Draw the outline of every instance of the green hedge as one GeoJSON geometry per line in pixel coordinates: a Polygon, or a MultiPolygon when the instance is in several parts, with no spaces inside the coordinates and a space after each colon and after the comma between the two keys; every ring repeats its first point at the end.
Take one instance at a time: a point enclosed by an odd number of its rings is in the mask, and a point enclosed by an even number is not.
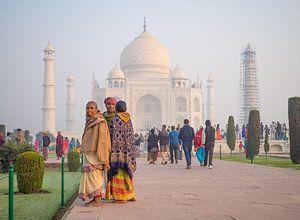
{"type": "Polygon", "coordinates": [[[290,155],[291,159],[294,164],[300,164],[300,97],[290,97],[288,101],[288,111],[290,134],[290,155]]]}
{"type": "Polygon", "coordinates": [[[25,193],[35,193],[40,191],[42,187],[45,167],[43,157],[38,154],[39,153],[33,152],[26,152],[19,155],[16,160],[15,167],[16,165],[17,176],[18,188],[20,192],[25,193]]]}
{"type": "Polygon", "coordinates": [[[74,172],[79,170],[78,169],[80,168],[80,155],[78,151],[74,150],[70,152],[69,151],[68,158],[68,168],[70,172],[74,172]]]}

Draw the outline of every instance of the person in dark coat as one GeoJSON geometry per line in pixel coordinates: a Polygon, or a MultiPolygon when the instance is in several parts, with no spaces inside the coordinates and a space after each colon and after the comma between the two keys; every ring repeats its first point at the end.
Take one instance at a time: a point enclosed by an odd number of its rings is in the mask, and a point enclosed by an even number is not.
{"type": "Polygon", "coordinates": [[[43,135],[42,139],[43,145],[43,157],[45,161],[48,159],[48,149],[51,142],[49,136],[48,137],[48,132],[44,132],[43,135]]]}
{"type": "Polygon", "coordinates": [[[156,160],[157,160],[158,146],[158,135],[155,134],[155,130],[153,129],[151,129],[150,134],[147,140],[148,144],[148,156],[149,164],[155,164],[156,160]]]}
{"type": "Polygon", "coordinates": [[[187,164],[186,170],[187,169],[191,169],[191,158],[192,146],[192,142],[194,138],[194,130],[189,124],[189,120],[187,119],[184,120],[184,125],[180,130],[179,136],[182,141],[182,146],[184,151],[187,164]]]}
{"type": "Polygon", "coordinates": [[[209,169],[212,169],[213,151],[214,151],[215,139],[215,129],[211,126],[211,122],[210,120],[206,120],[205,123],[206,126],[205,131],[205,152],[204,167],[208,166],[207,165],[207,160],[209,160],[209,169]]]}

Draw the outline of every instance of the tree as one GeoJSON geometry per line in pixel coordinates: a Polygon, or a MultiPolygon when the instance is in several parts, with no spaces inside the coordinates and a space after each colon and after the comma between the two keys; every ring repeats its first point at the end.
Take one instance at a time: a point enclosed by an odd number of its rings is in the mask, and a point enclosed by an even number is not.
{"type": "Polygon", "coordinates": [[[253,162],[254,155],[256,155],[259,153],[260,143],[260,115],[258,110],[251,110],[249,115],[249,119],[248,123],[249,125],[248,137],[249,137],[247,141],[248,141],[248,144],[249,158],[251,161],[252,164],[253,162]]]}
{"type": "Polygon", "coordinates": [[[235,127],[234,118],[233,116],[229,116],[228,120],[227,135],[227,144],[231,151],[231,157],[232,155],[232,151],[234,151],[236,142],[236,136],[235,127]]]}
{"type": "Polygon", "coordinates": [[[288,101],[288,115],[289,119],[290,137],[290,155],[291,159],[294,164],[300,164],[300,97],[290,97],[288,101]]]}
{"type": "Polygon", "coordinates": [[[33,151],[32,147],[27,144],[23,144],[21,145],[17,144],[12,141],[10,141],[6,143],[0,149],[0,160],[2,160],[1,166],[1,170],[4,172],[7,172],[10,163],[14,163],[18,155],[28,151],[33,151]]]}
{"type": "Polygon", "coordinates": [[[6,131],[5,126],[4,124],[0,124],[0,132],[2,132],[5,138],[6,135],[6,131]]]}
{"type": "Polygon", "coordinates": [[[267,155],[269,151],[269,133],[267,129],[266,131],[264,143],[264,150],[266,154],[266,161],[267,159],[267,155]]]}

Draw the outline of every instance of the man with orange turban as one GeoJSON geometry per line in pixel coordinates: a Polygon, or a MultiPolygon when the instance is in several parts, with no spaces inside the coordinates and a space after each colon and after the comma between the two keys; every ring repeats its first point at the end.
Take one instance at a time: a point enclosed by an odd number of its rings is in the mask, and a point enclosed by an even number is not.
{"type": "Polygon", "coordinates": [[[113,97],[107,97],[104,101],[104,103],[106,107],[107,111],[104,112],[103,115],[105,119],[105,121],[106,119],[108,126],[112,118],[114,118],[116,114],[116,110],[115,108],[117,100],[113,97]]]}

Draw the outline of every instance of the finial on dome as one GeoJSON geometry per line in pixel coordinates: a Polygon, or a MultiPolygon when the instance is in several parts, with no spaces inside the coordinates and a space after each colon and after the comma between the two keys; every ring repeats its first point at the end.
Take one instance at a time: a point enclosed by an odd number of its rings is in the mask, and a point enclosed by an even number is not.
{"type": "Polygon", "coordinates": [[[144,17],[144,23],[143,28],[144,26],[144,32],[146,32],[146,17],[144,17]]]}

